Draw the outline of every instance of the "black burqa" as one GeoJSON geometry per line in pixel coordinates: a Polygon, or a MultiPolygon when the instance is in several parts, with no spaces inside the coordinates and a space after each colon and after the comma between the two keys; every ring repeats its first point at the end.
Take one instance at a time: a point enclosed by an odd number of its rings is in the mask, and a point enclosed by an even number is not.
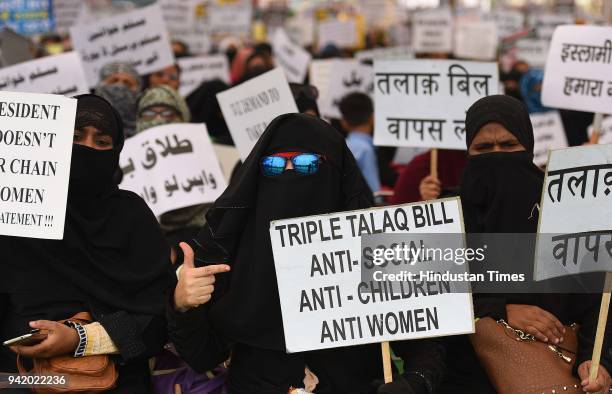
{"type": "Polygon", "coordinates": [[[219,105],[216,95],[230,88],[226,83],[216,78],[215,80],[205,81],[191,93],[185,99],[190,111],[192,123],[205,123],[209,134],[213,138],[213,142],[228,145],[234,145],[233,141],[219,105]]]}
{"type": "Polygon", "coordinates": [[[107,101],[95,95],[78,95],[75,129],[93,126],[113,136],[113,149],[104,151],[73,144],[68,198],[63,240],[50,240],[0,236],[4,256],[10,256],[9,271],[28,275],[16,275],[17,285],[5,290],[12,300],[11,313],[12,327],[3,327],[4,335],[9,331],[23,331],[28,319],[37,318],[55,320],[66,318],[79,311],[87,310],[98,316],[118,311],[157,316],[164,316],[164,293],[171,279],[170,274],[169,251],[154,215],[139,196],[131,192],[118,189],[112,177],[119,165],[119,155],[125,141],[120,117],[107,101]]]}

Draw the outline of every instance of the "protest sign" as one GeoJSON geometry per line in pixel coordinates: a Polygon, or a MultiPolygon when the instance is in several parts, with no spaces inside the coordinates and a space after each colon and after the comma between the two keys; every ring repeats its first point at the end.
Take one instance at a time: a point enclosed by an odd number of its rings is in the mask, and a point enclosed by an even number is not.
{"type": "MultiPolygon", "coordinates": [[[[368,263],[362,256],[364,242],[361,236],[368,234],[395,234],[436,237],[435,233],[457,234],[458,248],[463,246],[461,210],[458,198],[421,203],[273,221],[269,223],[287,353],[379,342],[473,333],[473,314],[470,292],[446,292],[441,290],[439,282],[431,282],[429,290],[418,295],[407,289],[420,281],[391,281],[383,279],[366,280],[362,274],[368,263]],[[425,212],[435,212],[438,222],[425,221],[425,212]],[[403,292],[398,291],[400,286],[406,286],[403,292]]],[[[465,266],[457,268],[465,271],[465,266]]]]}
{"type": "Polygon", "coordinates": [[[89,90],[79,55],[75,52],[45,57],[18,64],[0,69],[0,90],[15,91],[37,93],[49,93],[70,96],[87,93],[89,90]]]}
{"type": "Polygon", "coordinates": [[[539,166],[546,165],[548,158],[549,150],[553,150],[565,148],[568,146],[566,135],[560,115],[558,111],[550,111],[543,113],[535,113],[530,115],[531,122],[533,127],[534,139],[534,163],[539,166]]]}
{"type": "Polygon", "coordinates": [[[121,188],[135,192],[141,196],[156,216],[172,210],[194,205],[214,202],[226,188],[226,182],[211,144],[205,125],[177,123],[159,126],[147,130],[127,140],[121,154],[120,163],[123,173],[121,188]]]}
{"type": "Polygon", "coordinates": [[[492,22],[478,22],[476,23],[457,23],[455,27],[454,44],[454,56],[460,58],[478,60],[496,60],[497,46],[498,42],[496,25],[492,22]]]}
{"type": "Polygon", "coordinates": [[[556,28],[561,25],[574,24],[574,18],[571,14],[551,13],[544,13],[538,14],[530,13],[528,19],[528,26],[535,30],[537,38],[548,40],[550,40],[556,28]]]}
{"type": "Polygon", "coordinates": [[[521,31],[523,28],[525,20],[524,16],[520,11],[503,9],[505,10],[495,10],[483,15],[482,20],[485,21],[491,21],[496,24],[497,28],[498,37],[500,40],[513,35],[521,31]]]}
{"type": "Polygon", "coordinates": [[[95,86],[99,80],[99,70],[105,65],[112,62],[121,61],[131,63],[140,75],[144,75],[174,64],[174,59],[167,31],[161,13],[159,6],[153,5],[91,23],[74,26],[70,29],[70,33],[74,47],[81,55],[86,76],[90,86],[95,86]]]}
{"type": "Polygon", "coordinates": [[[549,40],[541,39],[521,39],[516,42],[515,46],[514,59],[521,60],[527,62],[531,67],[540,68],[545,66],[549,50],[549,40]]]}
{"type": "Polygon", "coordinates": [[[465,112],[478,99],[489,95],[496,94],[499,86],[497,63],[491,63],[444,60],[409,60],[405,61],[376,61],[374,86],[375,96],[375,124],[374,141],[375,145],[425,147],[430,148],[465,149],[465,112]]]}
{"type": "Polygon", "coordinates": [[[331,74],[333,65],[336,60],[332,59],[322,59],[318,60],[313,60],[310,65],[309,72],[309,80],[310,84],[316,87],[319,93],[317,101],[320,110],[325,103],[329,94],[329,86],[331,82],[331,74]]]}
{"type": "Polygon", "coordinates": [[[230,132],[243,161],[247,158],[252,148],[271,121],[279,115],[299,112],[283,71],[281,68],[276,68],[257,77],[247,81],[233,88],[217,94],[217,98],[230,132]]]}
{"type": "Polygon", "coordinates": [[[218,1],[210,2],[206,7],[206,11],[208,15],[207,20],[207,24],[211,33],[216,36],[234,35],[243,36],[248,36],[250,32],[253,12],[252,4],[250,0],[234,0],[232,1],[218,1]]]}
{"type": "Polygon", "coordinates": [[[341,118],[341,114],[339,110],[339,105],[343,97],[349,93],[356,92],[361,92],[371,95],[373,90],[373,66],[362,63],[354,59],[334,59],[331,64],[328,80],[328,87],[324,91],[326,95],[321,95],[319,103],[319,110],[325,116],[333,118],[341,118]]]}
{"type": "Polygon", "coordinates": [[[555,30],[547,60],[542,89],[542,103],[550,107],[571,109],[591,112],[612,113],[612,78],[608,78],[612,70],[612,27],[584,26],[562,26],[555,30]]]}
{"type": "Polygon", "coordinates": [[[0,31],[0,68],[10,66],[19,63],[25,62],[33,59],[36,51],[34,44],[32,40],[19,34],[8,28],[2,28],[0,31]]]}
{"type": "Polygon", "coordinates": [[[433,10],[423,11],[414,14],[412,20],[413,28],[412,33],[413,47],[416,53],[440,53],[438,52],[450,53],[453,48],[453,23],[451,10],[447,8],[433,10]]]}
{"type": "Polygon", "coordinates": [[[345,21],[329,20],[319,22],[318,26],[317,35],[318,44],[319,48],[322,48],[329,44],[332,44],[338,47],[355,47],[358,43],[357,26],[354,19],[350,19],[345,21]]]}
{"type": "Polygon", "coordinates": [[[196,89],[202,82],[215,79],[219,79],[228,84],[230,84],[229,67],[226,55],[212,55],[208,56],[188,57],[177,59],[177,62],[181,70],[179,92],[181,96],[186,97],[196,89]]]}
{"type": "Polygon", "coordinates": [[[289,38],[283,29],[279,28],[275,32],[272,43],[273,47],[274,55],[277,64],[281,66],[285,72],[288,82],[303,83],[308,70],[308,67],[311,60],[311,55],[303,48],[291,42],[289,38]]]}
{"type": "Polygon", "coordinates": [[[541,211],[538,229],[538,243],[535,270],[536,280],[540,280],[585,272],[604,271],[612,271],[612,232],[609,219],[612,215],[612,206],[609,202],[609,195],[612,191],[612,145],[590,145],[581,147],[570,148],[551,152],[542,194],[541,211]]]}
{"type": "Polygon", "coordinates": [[[180,1],[174,0],[166,0],[159,2],[165,23],[171,38],[183,42],[188,46],[190,55],[205,54],[210,51],[212,44],[209,35],[209,30],[206,25],[206,18],[199,16],[197,10],[202,4],[202,0],[184,0],[180,1]]]}
{"type": "Polygon", "coordinates": [[[77,101],[63,96],[15,92],[0,92],[0,171],[2,182],[0,186],[0,234],[5,235],[49,239],[62,239],[64,226],[77,101]]]}
{"type": "Polygon", "coordinates": [[[53,14],[55,21],[55,31],[61,33],[67,33],[71,27],[75,25],[79,20],[79,16],[84,12],[85,2],[81,0],[53,0],[53,14]]]}
{"type": "Polygon", "coordinates": [[[355,54],[355,59],[362,61],[366,60],[370,61],[379,60],[399,60],[410,59],[414,58],[414,50],[409,46],[398,46],[394,47],[385,47],[375,48],[367,50],[357,51],[355,54]]]}
{"type": "MultiPolygon", "coordinates": [[[[612,117],[607,117],[603,119],[600,131],[599,132],[599,136],[598,143],[602,145],[605,144],[612,144],[612,117]]],[[[593,137],[594,128],[592,124],[588,128],[588,133],[589,137],[593,137]]]]}
{"type": "Polygon", "coordinates": [[[0,1],[0,28],[6,26],[20,34],[27,35],[31,35],[47,33],[53,31],[54,25],[52,9],[52,0],[39,0],[35,1],[0,1]]]}

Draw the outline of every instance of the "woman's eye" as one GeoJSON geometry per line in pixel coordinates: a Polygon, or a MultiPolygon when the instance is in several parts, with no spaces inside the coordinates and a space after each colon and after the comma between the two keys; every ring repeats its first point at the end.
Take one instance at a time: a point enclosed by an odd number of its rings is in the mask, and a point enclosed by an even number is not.
{"type": "Polygon", "coordinates": [[[109,141],[105,139],[100,139],[96,141],[96,144],[100,146],[106,147],[111,145],[110,141],[109,141]]]}

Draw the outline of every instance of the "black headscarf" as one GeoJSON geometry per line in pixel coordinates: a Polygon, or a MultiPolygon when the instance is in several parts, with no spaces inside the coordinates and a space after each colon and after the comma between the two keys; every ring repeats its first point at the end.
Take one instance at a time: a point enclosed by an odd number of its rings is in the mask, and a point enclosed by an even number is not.
{"type": "Polygon", "coordinates": [[[75,97],[78,101],[75,129],[91,126],[109,133],[113,139],[113,149],[103,151],[75,144],[73,148],[64,234],[63,240],[49,240],[12,237],[0,237],[9,249],[2,252],[16,262],[12,269],[27,267],[28,275],[11,289],[10,293],[25,293],[23,297],[16,297],[21,304],[17,308],[24,313],[52,318],[48,312],[56,307],[71,303],[80,304],[101,313],[121,311],[162,316],[164,309],[164,292],[170,281],[169,251],[155,217],[140,197],[131,192],[118,189],[112,177],[119,165],[119,157],[124,141],[121,118],[107,101],[95,95],[88,94],[75,97]]]}
{"type": "Polygon", "coordinates": [[[527,109],[523,103],[509,96],[495,95],[480,99],[468,109],[466,117],[466,142],[468,151],[474,138],[483,126],[492,122],[500,123],[519,140],[526,150],[521,152],[488,153],[468,157],[468,162],[463,175],[461,185],[461,197],[466,231],[478,233],[491,232],[536,232],[538,213],[536,206],[540,199],[544,174],[533,162],[533,153],[534,139],[532,127],[527,109]]]}
{"type": "Polygon", "coordinates": [[[199,265],[225,261],[232,266],[232,271],[216,283],[214,300],[209,304],[211,323],[217,331],[232,341],[272,350],[285,350],[282,321],[268,224],[273,220],[364,208],[373,205],[372,196],[343,137],[329,125],[318,118],[302,114],[288,114],[277,117],[267,128],[224,193],[207,213],[207,224],[196,238],[196,260],[199,265]],[[274,177],[264,177],[260,172],[260,160],[264,155],[282,151],[314,152],[326,156],[318,172],[312,175],[301,175],[290,170],[274,177]]]}
{"type": "Polygon", "coordinates": [[[233,141],[219,105],[216,95],[230,88],[226,83],[216,78],[215,80],[205,81],[186,98],[186,101],[192,116],[190,122],[197,123],[205,123],[207,127],[209,135],[213,138],[214,142],[231,145],[233,145],[233,141]]]}

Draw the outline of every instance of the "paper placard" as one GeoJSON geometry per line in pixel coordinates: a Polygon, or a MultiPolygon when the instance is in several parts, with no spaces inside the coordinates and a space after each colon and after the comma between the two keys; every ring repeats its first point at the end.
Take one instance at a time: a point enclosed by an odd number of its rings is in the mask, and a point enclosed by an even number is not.
{"type": "Polygon", "coordinates": [[[332,118],[341,118],[341,114],[339,109],[339,105],[343,97],[349,93],[360,92],[371,95],[373,90],[373,67],[362,63],[354,59],[334,59],[331,64],[330,74],[328,80],[328,88],[324,89],[325,95],[321,95],[319,102],[319,110],[325,116],[332,118]]]}
{"type": "Polygon", "coordinates": [[[253,12],[253,8],[250,0],[238,0],[230,2],[212,2],[207,5],[206,10],[208,15],[207,24],[212,34],[218,36],[231,35],[248,36],[250,32],[253,12]]]}
{"type": "Polygon", "coordinates": [[[452,52],[453,46],[453,23],[451,10],[447,8],[442,9],[423,11],[414,14],[412,21],[413,26],[412,35],[412,41],[415,52],[420,53],[448,53],[452,52]]]}
{"type": "Polygon", "coordinates": [[[383,47],[366,50],[359,51],[355,53],[355,59],[362,61],[365,60],[373,61],[376,60],[399,60],[412,59],[415,57],[414,50],[409,46],[397,46],[395,47],[383,47]]]}
{"type": "Polygon", "coordinates": [[[230,84],[229,67],[226,55],[213,55],[209,56],[188,57],[177,59],[177,62],[181,70],[179,92],[181,96],[186,97],[191,93],[203,82],[208,80],[219,79],[228,84],[230,84]]]}
{"type": "Polygon", "coordinates": [[[276,68],[257,77],[247,81],[233,88],[217,94],[217,98],[230,132],[243,161],[247,158],[251,150],[270,122],[279,115],[299,112],[283,71],[281,68],[276,68]]]}
{"type": "Polygon", "coordinates": [[[75,52],[45,57],[18,64],[0,69],[0,90],[15,91],[37,93],[46,93],[70,96],[81,94],[89,93],[89,89],[79,55],[75,52]]]}
{"type": "Polygon", "coordinates": [[[526,61],[531,67],[541,68],[545,66],[548,54],[550,41],[543,39],[521,39],[515,43],[515,50],[514,57],[518,60],[526,61]]]}
{"type": "MultiPolygon", "coordinates": [[[[612,144],[612,117],[605,117],[602,122],[601,128],[599,136],[598,144],[602,145],[607,144],[612,144]]],[[[588,126],[588,134],[590,138],[593,133],[593,125],[588,126]]]]}
{"type": "Polygon", "coordinates": [[[275,60],[278,65],[282,67],[285,72],[288,82],[303,83],[308,71],[308,67],[312,57],[305,49],[291,42],[285,31],[282,28],[278,28],[275,33],[272,42],[275,60]]]}
{"type": "Polygon", "coordinates": [[[53,0],[53,13],[55,21],[55,30],[60,33],[67,33],[71,27],[79,21],[79,17],[83,11],[84,7],[86,6],[84,1],[80,0],[53,0]]]}
{"type": "Polygon", "coordinates": [[[0,92],[0,177],[2,181],[0,188],[0,234],[5,235],[49,239],[62,239],[64,226],[77,101],[63,96],[17,92],[0,92]]]}
{"type": "Polygon", "coordinates": [[[465,112],[476,100],[489,95],[497,94],[499,85],[498,68],[496,63],[441,60],[408,60],[406,61],[376,61],[374,86],[375,96],[375,121],[374,144],[386,146],[406,146],[451,149],[466,149],[465,134],[465,112]]]}
{"type": "Polygon", "coordinates": [[[210,51],[212,44],[206,24],[206,19],[202,17],[197,17],[197,7],[202,5],[202,0],[184,0],[180,1],[174,0],[157,1],[160,5],[165,23],[171,38],[183,42],[188,46],[190,54],[194,55],[205,54],[210,51]]]}
{"type": "Polygon", "coordinates": [[[358,44],[357,27],[354,19],[348,19],[350,20],[342,21],[332,20],[319,22],[317,31],[318,43],[319,48],[323,48],[325,45],[332,44],[340,48],[347,47],[353,47],[358,44]]]}
{"type": "Polygon", "coordinates": [[[123,173],[121,188],[135,192],[141,196],[156,216],[172,210],[194,205],[214,202],[226,188],[226,182],[204,124],[177,123],[154,127],[126,140],[120,159],[120,163],[123,173]]]}
{"type": "Polygon", "coordinates": [[[512,10],[495,10],[491,12],[484,14],[482,18],[483,21],[491,21],[495,23],[497,27],[498,37],[500,40],[510,36],[519,32],[523,29],[525,21],[525,17],[520,11],[512,10]]]}
{"type": "Polygon", "coordinates": [[[319,93],[317,103],[320,111],[326,102],[329,94],[330,79],[333,65],[336,60],[332,59],[316,59],[311,62],[309,70],[309,80],[310,84],[316,87],[319,93]]]}
{"type": "Polygon", "coordinates": [[[99,80],[99,71],[105,65],[112,62],[122,61],[131,63],[140,75],[144,75],[174,64],[174,59],[169,38],[159,6],[153,5],[84,25],[82,24],[74,26],[70,29],[70,33],[74,47],[80,54],[82,59],[86,77],[91,87],[95,86],[99,80]]]}
{"type": "Polygon", "coordinates": [[[574,18],[571,14],[544,13],[542,14],[530,14],[528,20],[528,26],[535,29],[537,38],[550,40],[556,28],[561,25],[574,24],[574,18]]]}
{"type": "Polygon", "coordinates": [[[536,281],[550,278],[587,272],[595,272],[612,271],[612,228],[609,221],[612,216],[612,205],[610,201],[612,190],[612,145],[590,145],[559,150],[551,152],[542,192],[541,213],[539,218],[535,272],[536,281]]]}
{"type": "Polygon", "coordinates": [[[533,127],[534,139],[534,163],[539,166],[547,165],[549,150],[553,150],[565,148],[568,146],[567,140],[561,117],[558,111],[550,111],[543,113],[538,113],[530,114],[530,119],[533,127]]]}
{"type": "Polygon", "coordinates": [[[454,56],[460,58],[478,60],[496,60],[497,46],[498,42],[496,25],[492,22],[479,22],[477,23],[457,23],[455,27],[454,44],[454,56]]]}
{"type": "Polygon", "coordinates": [[[612,48],[612,27],[584,26],[561,26],[555,31],[551,44],[547,60],[542,89],[542,103],[549,107],[571,109],[592,112],[612,113],[612,48]]]}
{"type": "Polygon", "coordinates": [[[361,273],[361,235],[383,230],[383,220],[388,224],[397,219],[408,227],[396,225],[385,229],[385,233],[418,235],[435,233],[462,234],[460,203],[458,198],[423,203],[370,209],[275,221],[269,223],[282,316],[286,348],[288,353],[380,342],[473,333],[473,317],[471,293],[446,293],[430,291],[423,297],[402,297],[375,296],[374,287],[385,288],[384,292],[391,292],[389,285],[399,286],[399,282],[379,281],[363,281],[361,273]],[[440,216],[442,208],[451,222],[420,226],[416,223],[426,204],[440,216]],[[311,232],[298,242],[288,237],[297,230],[300,238],[300,228],[311,232]],[[421,317],[436,315],[435,323],[421,317]],[[409,321],[420,324],[398,324],[398,321],[409,321]],[[415,318],[414,313],[422,315],[415,318]]]}

